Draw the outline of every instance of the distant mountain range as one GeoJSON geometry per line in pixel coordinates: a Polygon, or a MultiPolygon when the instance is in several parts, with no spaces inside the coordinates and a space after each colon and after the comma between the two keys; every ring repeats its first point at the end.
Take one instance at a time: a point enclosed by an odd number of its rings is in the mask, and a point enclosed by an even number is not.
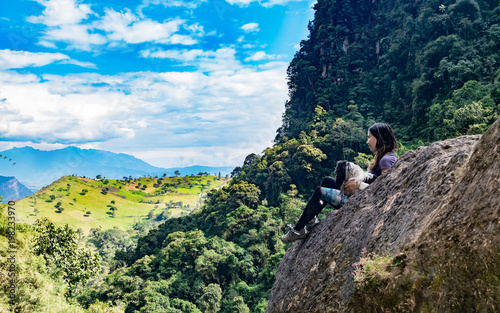
{"type": "Polygon", "coordinates": [[[234,166],[219,167],[195,166],[180,168],[165,168],[155,167],[130,155],[121,153],[119,154],[101,150],[91,149],[82,149],[75,147],[68,147],[63,149],[47,151],[40,150],[28,147],[4,150],[0,154],[9,158],[11,162],[0,159],[0,175],[9,176],[14,176],[24,185],[32,191],[38,190],[63,176],[70,175],[76,175],[94,178],[98,175],[112,179],[121,179],[125,176],[139,177],[144,175],[159,176],[166,175],[172,177],[177,169],[183,175],[197,174],[201,172],[218,175],[219,171],[224,176],[233,170],[234,166]]]}
{"type": "Polygon", "coordinates": [[[0,176],[0,196],[2,196],[2,202],[6,203],[10,200],[15,200],[23,198],[28,196],[32,194],[32,191],[22,184],[14,177],[10,177],[0,176]]]}

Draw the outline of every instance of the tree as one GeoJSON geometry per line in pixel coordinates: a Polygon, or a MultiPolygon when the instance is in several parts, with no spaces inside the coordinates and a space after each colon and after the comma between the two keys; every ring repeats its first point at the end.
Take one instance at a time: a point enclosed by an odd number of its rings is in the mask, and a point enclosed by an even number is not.
{"type": "Polygon", "coordinates": [[[232,300],[233,304],[233,308],[232,312],[237,313],[250,313],[250,311],[248,307],[244,301],[243,297],[239,296],[237,296],[232,300]]]}
{"type": "Polygon", "coordinates": [[[61,275],[64,280],[68,283],[67,296],[71,297],[74,290],[79,282],[83,283],[100,272],[100,259],[98,254],[84,248],[78,249],[78,237],[75,231],[69,226],[58,227],[48,219],[39,219],[35,221],[34,227],[37,234],[33,242],[33,250],[35,254],[43,256],[49,269],[61,275]]]}
{"type": "Polygon", "coordinates": [[[80,241],[84,235],[84,232],[82,228],[78,228],[76,232],[76,233],[78,236],[78,240],[80,241]]]}
{"type": "Polygon", "coordinates": [[[251,165],[259,161],[259,156],[254,153],[250,153],[252,154],[247,155],[244,161],[243,166],[243,167],[251,165]]]}
{"type": "Polygon", "coordinates": [[[97,176],[96,174],[96,179],[101,179],[102,177],[102,175],[98,174],[97,176]]]}
{"type": "Polygon", "coordinates": [[[202,312],[207,313],[217,313],[220,309],[220,302],[222,298],[222,290],[218,284],[209,284],[205,289],[203,295],[199,299],[197,303],[202,312]]]}
{"type": "Polygon", "coordinates": [[[435,103],[430,107],[429,118],[429,124],[435,137],[440,140],[467,134],[478,134],[482,133],[487,129],[489,125],[495,121],[500,113],[500,108],[495,103],[495,97],[494,92],[490,92],[489,88],[476,81],[472,80],[465,83],[463,87],[454,91],[451,98],[441,103],[435,103]]]}
{"type": "Polygon", "coordinates": [[[181,174],[182,173],[178,170],[177,169],[174,173],[176,177],[180,176],[181,174]]]}
{"type": "Polygon", "coordinates": [[[231,177],[237,177],[241,174],[243,169],[240,167],[236,167],[236,169],[235,167],[231,173],[231,177]]]}

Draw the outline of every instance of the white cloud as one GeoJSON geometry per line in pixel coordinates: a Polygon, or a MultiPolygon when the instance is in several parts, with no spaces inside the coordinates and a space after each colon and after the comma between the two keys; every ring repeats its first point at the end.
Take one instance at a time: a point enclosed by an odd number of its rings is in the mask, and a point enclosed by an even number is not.
{"type": "Polygon", "coordinates": [[[279,61],[275,61],[273,62],[269,62],[261,64],[260,63],[257,68],[266,70],[270,69],[274,69],[287,68],[289,64],[288,62],[279,61]]]}
{"type": "Polygon", "coordinates": [[[277,5],[285,5],[290,2],[298,1],[302,1],[311,2],[310,0],[262,0],[226,0],[226,2],[232,5],[237,5],[241,7],[245,7],[254,2],[258,2],[258,4],[263,6],[266,7],[271,7],[277,5]]]}
{"type": "Polygon", "coordinates": [[[182,43],[187,41],[173,36],[179,30],[180,25],[184,24],[186,20],[178,19],[164,23],[160,23],[149,19],[141,19],[133,14],[128,9],[123,12],[116,12],[111,9],[105,9],[106,14],[101,20],[95,23],[95,28],[105,31],[109,40],[114,41],[122,41],[133,44],[152,41],[160,43],[182,43]]]}
{"type": "Polygon", "coordinates": [[[68,145],[57,143],[48,143],[44,142],[36,143],[29,141],[18,141],[14,142],[10,141],[12,142],[0,142],[0,151],[10,150],[11,149],[17,147],[15,148],[20,148],[28,146],[30,146],[36,149],[48,151],[51,150],[62,149],[67,147],[68,145]]]}
{"type": "Polygon", "coordinates": [[[166,7],[179,7],[183,8],[192,9],[196,8],[200,5],[207,1],[208,0],[194,0],[190,1],[178,0],[143,0],[141,5],[140,5],[138,9],[142,10],[147,7],[154,5],[162,5],[166,7]]]}
{"type": "Polygon", "coordinates": [[[37,23],[46,25],[48,27],[44,31],[38,43],[39,45],[50,48],[57,48],[56,42],[62,42],[67,44],[72,48],[86,51],[90,51],[93,45],[103,45],[106,41],[105,37],[97,33],[93,33],[93,29],[87,24],[81,23],[91,16],[98,16],[91,10],[90,5],[76,3],[76,0],[34,0],[46,8],[40,16],[28,16],[27,21],[31,23],[37,23]]]}
{"type": "Polygon", "coordinates": [[[257,151],[252,149],[253,147],[241,147],[214,146],[212,147],[195,147],[173,148],[152,150],[148,151],[138,150],[131,150],[127,152],[138,158],[143,160],[154,166],[163,167],[184,167],[196,165],[215,166],[241,166],[246,156],[257,151]]]}
{"type": "Polygon", "coordinates": [[[42,41],[45,42],[63,42],[68,44],[72,48],[73,48],[85,51],[89,51],[95,46],[99,46],[105,44],[107,40],[103,35],[89,32],[89,26],[87,25],[73,24],[75,25],[64,25],[64,27],[50,28],[46,30],[42,41]]]}
{"type": "Polygon", "coordinates": [[[48,142],[68,143],[105,140],[116,137],[128,139],[133,138],[135,128],[140,127],[141,114],[134,114],[138,111],[149,111],[146,104],[133,97],[129,97],[125,94],[108,90],[104,93],[102,89],[89,86],[77,86],[76,90],[81,89],[93,89],[97,92],[79,93],[72,89],[69,81],[57,76],[47,77],[53,79],[46,82],[28,80],[23,83],[12,83],[8,80],[1,81],[3,87],[1,96],[6,99],[2,106],[4,110],[0,117],[4,127],[0,127],[0,133],[2,137],[13,138],[29,138],[35,141],[42,140],[48,142]],[[124,120],[123,116],[128,116],[124,120]]]}
{"type": "Polygon", "coordinates": [[[63,76],[55,75],[44,75],[43,80],[34,75],[0,71],[0,99],[6,99],[0,103],[0,136],[5,140],[51,144],[65,144],[98,146],[102,149],[129,153],[143,151],[140,157],[164,167],[185,166],[196,164],[217,165],[240,164],[246,154],[261,151],[272,144],[276,130],[280,126],[283,105],[287,97],[286,76],[286,64],[275,64],[265,69],[251,68],[244,69],[235,59],[225,64],[221,61],[234,57],[234,49],[221,49],[216,51],[206,52],[180,51],[177,57],[212,62],[214,68],[205,72],[145,72],[105,75],[86,73],[63,76]],[[155,150],[167,155],[162,163],[161,157],[155,158],[155,150]]]}
{"type": "MultiPolygon", "coordinates": [[[[123,12],[117,12],[111,9],[105,9],[106,14],[102,19],[94,23],[95,28],[106,32],[108,40],[113,41],[123,41],[126,43],[135,44],[145,42],[150,42],[184,44],[193,44],[197,42],[187,36],[175,34],[186,21],[181,19],[177,19],[162,23],[157,22],[149,19],[141,19],[133,14],[128,9],[123,12]]],[[[193,26],[194,31],[199,31],[200,29],[198,25],[193,26]]]]}
{"type": "Polygon", "coordinates": [[[20,68],[31,67],[38,67],[43,66],[54,63],[63,64],[72,64],[83,67],[96,68],[95,64],[88,62],[82,62],[72,59],[68,56],[64,54],[60,53],[44,53],[40,52],[36,53],[24,51],[14,51],[7,49],[3,50],[0,50],[0,70],[20,68]]]}
{"type": "Polygon", "coordinates": [[[232,5],[237,4],[235,5],[244,6],[248,6],[250,3],[255,2],[259,2],[259,0],[226,0],[226,2],[232,5]]]}
{"type": "Polygon", "coordinates": [[[195,38],[205,36],[204,28],[198,22],[186,26],[186,20],[178,18],[163,22],[155,21],[132,13],[130,9],[118,12],[112,9],[106,8],[102,17],[93,12],[88,5],[78,4],[73,0],[51,0],[47,1],[35,0],[46,7],[41,16],[29,16],[27,20],[32,23],[39,23],[47,26],[37,44],[50,48],[56,48],[58,43],[65,43],[67,48],[90,51],[94,48],[113,47],[118,47],[122,44],[137,44],[147,42],[166,44],[173,44],[192,45],[198,42],[195,38]],[[91,16],[94,21],[89,21],[91,16]]]}
{"type": "Polygon", "coordinates": [[[96,64],[89,62],[83,62],[71,59],[67,60],[63,60],[60,62],[58,63],[63,64],[70,64],[82,67],[97,69],[97,68],[96,64]]]}
{"type": "Polygon", "coordinates": [[[258,23],[248,23],[244,25],[240,28],[242,29],[246,32],[256,32],[260,31],[258,23]]]}
{"type": "Polygon", "coordinates": [[[193,45],[197,43],[198,43],[198,41],[186,35],[173,34],[166,42],[163,43],[177,44],[186,45],[193,45]]]}
{"type": "Polygon", "coordinates": [[[142,50],[140,55],[145,58],[151,58],[170,59],[182,62],[183,65],[189,65],[197,67],[200,70],[206,72],[210,72],[212,76],[216,75],[232,73],[243,68],[240,62],[235,58],[236,50],[231,48],[222,48],[215,51],[205,51],[197,49],[189,50],[186,49],[180,50],[173,49],[169,50],[158,49],[152,50],[142,50]]]}
{"type": "Polygon", "coordinates": [[[14,51],[7,49],[3,50],[0,50],[0,69],[8,69],[30,67],[37,67],[42,66],[53,63],[60,60],[69,59],[69,56],[59,53],[33,53],[25,51],[14,51]]]}
{"type": "Polygon", "coordinates": [[[254,44],[248,43],[242,46],[244,47],[241,48],[248,49],[252,49],[257,47],[257,44],[254,44]]]}
{"type": "Polygon", "coordinates": [[[40,23],[49,26],[58,26],[70,24],[77,24],[79,23],[93,13],[89,5],[85,4],[78,4],[73,0],[34,0],[45,7],[42,15],[38,16],[31,16],[26,19],[32,23],[40,23]]]}
{"type": "Polygon", "coordinates": [[[48,48],[55,49],[57,49],[57,47],[55,43],[54,42],[50,42],[45,40],[42,40],[38,42],[38,45],[48,48]]]}
{"type": "Polygon", "coordinates": [[[204,27],[197,22],[193,24],[188,26],[186,24],[185,29],[187,30],[194,35],[198,36],[199,37],[203,37],[205,34],[204,27]]]}
{"type": "Polygon", "coordinates": [[[142,57],[147,58],[171,59],[184,62],[188,62],[193,61],[198,58],[206,53],[200,49],[186,50],[161,50],[163,49],[151,50],[147,49],[140,52],[142,57]]]}
{"type": "Polygon", "coordinates": [[[284,57],[283,55],[276,55],[274,54],[270,55],[263,51],[257,51],[259,52],[255,52],[252,56],[245,58],[245,62],[254,61],[271,60],[284,57]]]}

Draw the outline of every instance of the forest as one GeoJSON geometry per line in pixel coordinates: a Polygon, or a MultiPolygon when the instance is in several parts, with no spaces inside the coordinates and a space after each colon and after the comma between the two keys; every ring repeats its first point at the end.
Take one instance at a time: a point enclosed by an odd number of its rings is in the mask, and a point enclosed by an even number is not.
{"type": "MultiPolygon", "coordinates": [[[[223,188],[209,192],[204,206],[183,217],[169,219],[139,238],[134,247],[117,229],[94,233],[87,238],[99,255],[101,264],[106,264],[107,272],[98,279],[87,281],[86,273],[72,283],[70,302],[88,310],[139,312],[264,312],[278,265],[288,246],[279,241],[286,225],[296,220],[316,184],[326,175],[332,175],[336,162],[342,159],[354,161],[365,168],[372,157],[366,143],[368,127],[377,122],[388,122],[394,129],[399,145],[398,156],[413,148],[436,141],[467,134],[482,134],[500,115],[500,11],[497,0],[424,0],[420,1],[386,0],[319,0],[315,5],[315,18],[309,24],[309,37],[302,42],[287,70],[289,99],[285,104],[282,127],[278,128],[274,146],[247,156],[242,165],[233,171],[231,181],[223,188]]],[[[51,279],[58,281],[67,276],[62,268],[47,267],[47,272],[54,271],[51,279]]],[[[41,223],[36,230],[25,231],[35,238],[52,226],[41,223]]],[[[38,249],[38,256],[53,261],[50,249],[38,249]]]]}

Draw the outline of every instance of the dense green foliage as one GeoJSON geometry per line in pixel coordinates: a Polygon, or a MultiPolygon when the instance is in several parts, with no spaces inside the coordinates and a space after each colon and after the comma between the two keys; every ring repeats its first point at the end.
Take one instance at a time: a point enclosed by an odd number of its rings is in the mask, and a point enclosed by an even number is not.
{"type": "Polygon", "coordinates": [[[100,301],[127,302],[126,312],[147,311],[149,307],[154,305],[157,311],[178,312],[184,307],[189,311],[196,312],[201,309],[205,312],[237,312],[260,311],[264,312],[269,291],[273,284],[276,267],[284,252],[284,245],[280,242],[278,237],[282,222],[282,215],[279,208],[271,208],[260,205],[260,190],[256,186],[244,181],[238,182],[234,181],[231,185],[211,192],[204,208],[182,218],[169,219],[146,236],[139,239],[136,250],[131,253],[122,251],[114,258],[128,265],[118,269],[108,276],[103,284],[98,287],[89,289],[78,298],[83,305],[93,303],[96,296],[100,301]]]}
{"type": "Polygon", "coordinates": [[[499,70],[500,58],[500,18],[497,0],[483,0],[405,1],[397,0],[381,1],[347,0],[339,1],[319,0],[315,6],[316,12],[314,21],[309,24],[310,35],[308,40],[303,41],[288,69],[290,99],[287,103],[282,126],[279,131],[276,141],[282,143],[289,139],[298,137],[301,131],[309,132],[315,128],[314,117],[319,105],[333,121],[349,112],[349,106],[356,105],[364,118],[389,122],[395,130],[399,140],[408,141],[420,139],[426,142],[466,133],[484,131],[485,126],[499,114],[500,92],[499,70]],[[473,95],[466,91],[455,93],[468,82],[477,87],[477,93],[473,95]],[[471,111],[475,113],[466,120],[463,115],[471,111]],[[464,105],[470,105],[462,112],[455,112],[464,105]],[[452,103],[445,102],[453,97],[452,103]]]}
{"type": "Polygon", "coordinates": [[[62,277],[68,285],[67,292],[68,296],[71,296],[74,289],[80,283],[84,283],[89,279],[97,274],[100,268],[100,258],[96,253],[86,249],[78,249],[78,237],[75,230],[67,225],[63,227],[57,227],[54,223],[47,219],[35,221],[34,229],[37,234],[33,241],[33,251],[35,255],[43,256],[49,269],[55,272],[59,272],[62,277]]]}
{"type": "Polygon", "coordinates": [[[413,1],[319,0],[315,7],[315,20],[309,24],[310,36],[302,44],[287,70],[290,98],[286,105],[282,126],[278,131],[275,144],[260,155],[251,153],[233,173],[233,178],[228,185],[208,193],[205,205],[188,216],[170,218],[138,240],[135,250],[124,249],[115,253],[111,272],[102,284],[86,289],[77,298],[85,306],[97,300],[118,304],[123,303],[127,312],[264,312],[278,265],[287,247],[279,239],[285,224],[295,222],[300,214],[309,194],[324,176],[331,175],[337,161],[343,159],[354,160],[366,168],[371,156],[366,144],[367,128],[377,121],[387,122],[393,126],[400,145],[399,154],[420,145],[436,140],[466,134],[482,133],[500,114],[500,16],[494,0],[482,1],[473,0],[413,1]]]}
{"type": "MultiPolygon", "coordinates": [[[[99,302],[93,303],[85,310],[72,299],[67,297],[68,288],[74,287],[75,279],[80,280],[84,279],[86,269],[90,269],[89,273],[98,270],[97,264],[92,264],[93,258],[79,260],[85,266],[82,268],[68,268],[67,265],[76,263],[73,255],[84,256],[85,251],[80,250],[68,251],[67,247],[75,248],[73,244],[75,240],[75,232],[70,229],[53,227],[53,224],[45,223],[45,234],[54,230],[57,234],[50,243],[46,241],[41,233],[28,224],[16,223],[14,232],[8,217],[12,217],[7,211],[7,205],[0,204],[0,271],[2,279],[0,279],[0,312],[36,312],[109,313],[116,313],[123,312],[122,308],[116,306],[112,307],[105,303],[99,302]],[[66,262],[61,259],[62,254],[66,256],[72,261],[66,262]],[[60,242],[61,238],[67,238],[69,242],[60,242]],[[45,251],[37,255],[34,251],[45,251]],[[75,271],[68,275],[66,270],[75,271]],[[36,242],[41,243],[38,247],[34,246],[36,242]]],[[[15,212],[17,208],[13,204],[10,212],[15,212]]]]}

